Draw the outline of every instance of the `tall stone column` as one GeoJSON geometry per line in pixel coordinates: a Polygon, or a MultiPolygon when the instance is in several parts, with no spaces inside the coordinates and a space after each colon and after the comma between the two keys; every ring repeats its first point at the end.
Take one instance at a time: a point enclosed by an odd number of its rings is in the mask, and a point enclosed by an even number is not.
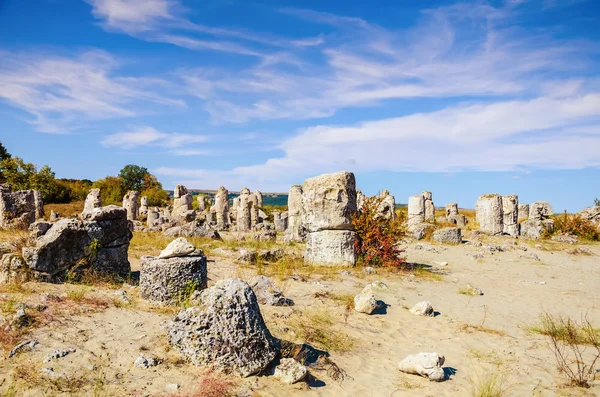
{"type": "Polygon", "coordinates": [[[425,221],[425,197],[421,194],[417,195],[413,195],[408,198],[408,220],[407,218],[408,230],[410,231],[414,230],[415,227],[425,221]]]}
{"type": "Polygon", "coordinates": [[[215,196],[215,208],[217,220],[217,229],[224,230],[229,228],[229,209],[228,194],[228,190],[221,185],[215,196]]]}
{"type": "Polygon", "coordinates": [[[249,189],[244,188],[240,193],[238,205],[237,210],[237,228],[239,232],[248,232],[252,229],[251,220],[251,207],[253,203],[250,198],[251,194],[249,189]]]}
{"type": "Polygon", "coordinates": [[[123,206],[127,211],[127,220],[137,220],[138,216],[138,212],[139,210],[138,205],[139,193],[136,191],[130,191],[123,197],[123,206]]]}
{"type": "Polygon", "coordinates": [[[518,217],[518,197],[515,193],[510,195],[504,196],[502,197],[503,213],[503,233],[514,237],[518,236],[519,232],[518,217]]]}
{"type": "Polygon", "coordinates": [[[290,189],[288,197],[288,221],[287,238],[291,241],[295,241],[299,242],[304,240],[302,229],[302,185],[293,185],[290,189]]]}
{"type": "Polygon", "coordinates": [[[424,213],[424,217],[426,222],[433,222],[435,218],[435,208],[434,204],[432,200],[432,193],[428,191],[424,191],[422,194],[424,198],[425,209],[424,213]]]}
{"type": "Polygon", "coordinates": [[[499,235],[504,232],[503,215],[503,208],[502,197],[497,194],[487,194],[479,197],[476,203],[476,219],[479,224],[480,230],[482,232],[491,235],[499,235]]]}

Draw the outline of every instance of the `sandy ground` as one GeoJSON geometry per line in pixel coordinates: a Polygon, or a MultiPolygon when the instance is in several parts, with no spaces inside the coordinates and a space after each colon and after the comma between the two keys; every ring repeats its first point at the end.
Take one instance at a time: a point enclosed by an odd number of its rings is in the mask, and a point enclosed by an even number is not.
{"type": "MultiPolygon", "coordinates": [[[[310,369],[313,377],[308,384],[284,385],[269,376],[252,377],[241,381],[240,385],[257,396],[470,396],[477,379],[494,372],[502,374],[509,389],[506,396],[600,396],[600,381],[590,389],[568,388],[556,368],[555,360],[545,337],[530,331],[542,312],[566,315],[578,319],[585,313],[596,327],[600,327],[600,245],[584,245],[595,254],[590,256],[568,254],[566,250],[583,245],[572,246],[549,242],[535,248],[535,243],[519,242],[509,238],[483,239],[482,243],[507,245],[505,252],[490,252],[483,247],[464,245],[456,247],[422,243],[420,250],[417,243],[407,244],[407,261],[429,266],[437,276],[429,277],[387,273],[366,275],[359,269],[351,269],[352,274],[323,277],[317,274],[307,279],[278,281],[287,296],[295,301],[295,307],[261,307],[267,325],[275,336],[293,340],[296,334],[288,326],[286,318],[292,310],[297,314],[321,311],[328,314],[335,324],[326,326],[346,336],[354,343],[352,349],[342,353],[331,351],[330,358],[348,374],[343,382],[334,381],[324,370],[310,369]],[[408,354],[435,351],[446,357],[445,370],[453,375],[446,382],[434,383],[418,376],[401,374],[397,369],[397,363],[408,354]],[[368,315],[346,310],[343,305],[325,295],[355,295],[367,284],[381,280],[389,288],[377,292],[377,297],[389,305],[385,314],[368,315]],[[421,300],[429,300],[438,314],[434,317],[417,317],[407,310],[421,300]],[[480,288],[485,295],[471,296],[458,293],[467,283],[480,288]],[[483,258],[474,259],[473,254],[485,252],[483,258]],[[524,257],[536,253],[540,261],[524,257]]],[[[33,372],[46,365],[68,376],[98,377],[98,393],[88,388],[78,393],[85,395],[169,395],[167,384],[181,384],[180,394],[195,392],[206,371],[181,362],[174,351],[169,349],[161,323],[172,317],[172,312],[150,307],[135,299],[136,288],[125,287],[136,304],[89,312],[65,318],[33,331],[29,338],[40,342],[34,350],[0,362],[1,391],[8,388],[10,375],[18,365],[33,372]],[[164,362],[150,369],[135,368],[132,363],[141,353],[157,357],[164,362]],[[42,364],[43,358],[55,348],[76,348],[76,352],[47,364],[42,364]]],[[[225,277],[251,278],[256,270],[235,263],[236,252],[218,249],[219,254],[209,256],[209,285],[225,277]]],[[[27,302],[37,302],[42,291],[64,295],[66,286],[35,284],[35,292],[21,298],[27,302]]],[[[16,395],[53,395],[61,392],[34,385],[31,391],[19,390],[16,395]]],[[[114,291],[95,287],[88,294],[114,299],[114,291]]],[[[134,269],[140,264],[132,258],[134,269]]],[[[64,395],[79,394],[69,390],[64,395]]]]}

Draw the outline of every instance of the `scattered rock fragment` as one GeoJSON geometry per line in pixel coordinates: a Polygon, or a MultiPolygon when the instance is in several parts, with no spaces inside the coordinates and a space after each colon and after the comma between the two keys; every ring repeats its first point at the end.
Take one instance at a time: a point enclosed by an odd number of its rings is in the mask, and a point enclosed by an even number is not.
{"type": "Polygon", "coordinates": [[[18,344],[11,350],[8,356],[8,358],[12,358],[14,356],[22,352],[29,351],[33,350],[38,344],[39,343],[35,340],[30,340],[32,341],[25,341],[18,344]]]}
{"type": "Polygon", "coordinates": [[[465,288],[467,293],[471,295],[484,295],[483,291],[480,289],[471,285],[472,284],[467,284],[466,288],[465,288]]]}
{"type": "Polygon", "coordinates": [[[414,307],[410,309],[410,313],[421,316],[434,316],[434,310],[430,302],[428,301],[424,301],[417,303],[414,307]]]}
{"type": "Polygon", "coordinates": [[[405,359],[400,362],[398,367],[401,372],[419,375],[429,378],[430,381],[440,382],[445,380],[445,374],[442,366],[445,361],[444,357],[435,352],[431,353],[427,353],[421,352],[422,353],[407,356],[405,359]]]}
{"type": "Polygon", "coordinates": [[[191,253],[197,249],[189,242],[184,238],[181,237],[174,240],[170,243],[167,246],[164,250],[162,250],[158,258],[165,259],[184,256],[191,253]]]}
{"type": "Polygon", "coordinates": [[[153,357],[147,357],[143,355],[141,355],[134,361],[134,366],[146,369],[156,366],[159,364],[159,360],[153,357]]]}
{"type": "Polygon", "coordinates": [[[253,290],[259,303],[274,306],[293,306],[294,302],[291,299],[284,297],[282,293],[268,277],[261,275],[259,275],[250,280],[248,283],[253,290]]]}
{"type": "Polygon", "coordinates": [[[359,294],[354,297],[355,310],[360,313],[371,314],[385,306],[383,302],[376,299],[371,285],[367,285],[359,294]]]}
{"type": "Polygon", "coordinates": [[[63,350],[59,349],[55,350],[44,358],[43,363],[48,363],[53,360],[67,356],[68,354],[76,352],[76,349],[72,348],[71,348],[63,350]]]}
{"type": "Polygon", "coordinates": [[[307,376],[308,372],[306,366],[302,365],[292,358],[282,358],[279,365],[275,368],[273,376],[277,379],[284,383],[289,384],[293,384],[298,382],[302,380],[307,376]]]}

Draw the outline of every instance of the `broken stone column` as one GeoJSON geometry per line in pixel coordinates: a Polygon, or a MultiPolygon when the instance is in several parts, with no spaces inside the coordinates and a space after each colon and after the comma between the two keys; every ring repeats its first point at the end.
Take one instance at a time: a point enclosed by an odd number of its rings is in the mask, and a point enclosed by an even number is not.
{"type": "Polygon", "coordinates": [[[306,242],[305,263],[320,265],[339,265],[354,266],[356,260],[354,248],[354,242],[356,235],[353,229],[351,218],[356,211],[356,184],[354,174],[349,172],[330,173],[307,179],[302,186],[302,223],[308,232],[306,242]]]}
{"type": "Polygon", "coordinates": [[[425,197],[421,194],[418,195],[410,196],[408,200],[408,216],[407,223],[409,231],[411,231],[419,224],[423,223],[425,220],[425,197]]]}
{"type": "Polygon", "coordinates": [[[491,235],[498,235],[502,234],[504,230],[503,221],[503,212],[502,197],[497,194],[489,194],[480,196],[476,203],[476,219],[479,224],[481,232],[491,235]]]}
{"type": "MultiPolygon", "coordinates": [[[[392,220],[396,218],[395,207],[395,199],[393,195],[389,194],[389,191],[383,190],[380,196],[382,200],[378,208],[378,215],[383,217],[387,219],[392,219],[392,220]]],[[[358,203],[358,198],[357,201],[358,203]]]]}
{"type": "Polygon", "coordinates": [[[302,221],[302,185],[293,185],[290,189],[288,197],[288,220],[287,239],[290,241],[300,242],[304,240],[302,221]]]}
{"type": "Polygon", "coordinates": [[[446,218],[449,222],[452,218],[453,220],[457,214],[458,216],[459,211],[458,210],[458,204],[456,203],[450,203],[445,206],[445,210],[446,218]]]}
{"type": "Polygon", "coordinates": [[[94,189],[91,189],[87,196],[85,200],[83,213],[90,213],[95,208],[101,208],[102,206],[101,194],[100,189],[96,188],[92,188],[94,189]]]}
{"type": "Polygon", "coordinates": [[[278,232],[284,232],[287,230],[288,224],[288,213],[286,212],[281,213],[277,212],[273,212],[274,221],[275,229],[278,232]]]}
{"type": "Polygon", "coordinates": [[[255,202],[257,206],[257,208],[262,208],[263,206],[263,195],[261,191],[255,190],[253,193],[254,197],[255,195],[256,200],[255,202]]]}
{"type": "Polygon", "coordinates": [[[35,190],[28,190],[11,192],[9,185],[0,185],[0,228],[28,228],[30,224],[34,223],[36,218],[35,190]]]}
{"type": "Polygon", "coordinates": [[[502,196],[503,216],[503,234],[509,235],[513,237],[517,237],[519,233],[518,216],[518,196],[515,194],[510,194],[512,195],[502,196]]]}
{"type": "Polygon", "coordinates": [[[187,298],[184,294],[190,295],[195,291],[199,291],[207,288],[207,259],[202,250],[198,250],[184,238],[178,238],[170,243],[161,253],[158,257],[146,256],[141,256],[141,264],[139,288],[141,298],[157,304],[168,305],[175,305],[187,298]]]}
{"type": "Polygon", "coordinates": [[[239,203],[237,209],[237,228],[239,232],[248,232],[252,229],[251,216],[251,206],[254,204],[251,200],[251,194],[249,188],[244,188],[240,193],[239,199],[239,203]]]}
{"type": "Polygon", "coordinates": [[[140,205],[139,212],[140,215],[147,215],[149,210],[148,207],[148,198],[147,196],[143,196],[140,201],[140,205]]]}
{"type": "Polygon", "coordinates": [[[37,191],[38,190],[33,190],[34,198],[36,219],[40,219],[44,217],[44,210],[42,196],[41,192],[37,191]]]}
{"type": "Polygon", "coordinates": [[[546,234],[551,234],[554,230],[554,221],[549,217],[553,214],[553,210],[551,206],[548,202],[534,202],[529,209],[529,219],[520,223],[521,232],[521,236],[533,239],[540,239],[546,234]]]}
{"type": "Polygon", "coordinates": [[[434,204],[432,200],[432,193],[428,191],[424,191],[422,194],[424,198],[425,209],[424,212],[424,217],[426,222],[433,222],[435,219],[435,208],[434,204]]]}
{"type": "Polygon", "coordinates": [[[525,220],[529,219],[529,204],[519,204],[518,207],[518,221],[519,223],[525,220]]]}
{"type": "Polygon", "coordinates": [[[214,226],[216,226],[217,222],[217,215],[215,210],[213,209],[215,208],[211,208],[206,214],[206,221],[209,225],[214,226]]]}
{"type": "Polygon", "coordinates": [[[138,216],[139,210],[138,205],[138,201],[139,193],[136,191],[130,191],[123,197],[123,206],[127,211],[127,220],[136,220],[138,216]]]}
{"type": "Polygon", "coordinates": [[[190,218],[190,212],[194,210],[192,205],[193,201],[193,196],[188,191],[186,187],[182,185],[176,185],[174,192],[174,196],[173,209],[171,213],[171,216],[177,219],[186,218],[190,218]]]}
{"type": "Polygon", "coordinates": [[[149,227],[153,227],[158,225],[159,220],[160,216],[160,211],[150,210],[147,213],[147,226],[149,227]]]}

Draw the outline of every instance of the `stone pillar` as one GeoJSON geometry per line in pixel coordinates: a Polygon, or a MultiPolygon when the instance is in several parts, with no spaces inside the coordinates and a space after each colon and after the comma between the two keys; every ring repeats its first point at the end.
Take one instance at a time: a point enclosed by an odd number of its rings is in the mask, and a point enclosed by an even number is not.
{"type": "Polygon", "coordinates": [[[34,190],[28,190],[11,192],[9,185],[4,184],[0,186],[0,228],[28,228],[30,224],[35,223],[36,213],[34,190]]]}
{"type": "Polygon", "coordinates": [[[142,198],[141,196],[139,213],[141,215],[147,215],[149,210],[148,207],[148,197],[144,196],[142,198]]]}
{"type": "Polygon", "coordinates": [[[215,208],[217,220],[217,230],[225,230],[229,228],[229,211],[228,190],[222,186],[221,186],[215,195],[215,208]]]}
{"type": "Polygon", "coordinates": [[[362,192],[361,190],[357,190],[357,211],[361,211],[363,206],[365,202],[365,196],[362,192]]]}
{"type": "Polygon", "coordinates": [[[537,221],[541,221],[551,218],[549,217],[553,214],[553,210],[551,206],[548,202],[534,202],[530,207],[529,215],[529,219],[537,221]]]}
{"type": "Polygon", "coordinates": [[[237,228],[239,232],[249,232],[252,226],[251,221],[251,207],[253,204],[251,200],[251,194],[249,189],[245,188],[240,192],[239,203],[237,209],[237,228]]]}
{"type": "Polygon", "coordinates": [[[416,225],[423,223],[425,220],[425,197],[421,194],[417,195],[411,196],[408,199],[408,217],[407,222],[409,231],[412,231],[416,225]]]}
{"type": "Polygon", "coordinates": [[[450,221],[451,220],[455,218],[458,213],[458,204],[456,203],[450,203],[445,206],[445,209],[446,219],[450,221]]]}
{"type": "Polygon", "coordinates": [[[339,265],[354,266],[356,260],[355,256],[354,245],[356,234],[353,229],[351,218],[356,211],[356,184],[354,174],[349,172],[341,172],[332,174],[326,174],[307,179],[302,186],[302,222],[308,232],[306,243],[305,262],[309,264],[332,266],[339,265]]]}
{"type": "Polygon", "coordinates": [[[518,222],[521,222],[528,219],[529,217],[529,204],[519,204],[518,207],[518,222]]]}
{"type": "Polygon", "coordinates": [[[151,210],[150,209],[147,213],[147,226],[150,227],[155,226],[157,223],[160,217],[160,215],[159,211],[151,210]]]}
{"type": "Polygon", "coordinates": [[[256,199],[256,204],[259,209],[263,207],[263,195],[260,191],[256,190],[253,193],[256,199]]]}
{"type": "Polygon", "coordinates": [[[278,232],[285,232],[287,228],[288,217],[287,212],[280,213],[278,212],[273,212],[274,222],[275,226],[275,230],[278,232]]]}
{"type": "Polygon", "coordinates": [[[173,209],[171,215],[176,218],[186,217],[188,212],[193,210],[192,201],[193,203],[193,196],[188,191],[186,187],[182,185],[176,185],[174,192],[174,196],[173,209]]]}
{"type": "Polygon", "coordinates": [[[304,237],[302,231],[302,186],[298,185],[293,185],[290,189],[288,197],[288,231],[287,239],[298,242],[303,241],[304,237]]]}
{"type": "Polygon", "coordinates": [[[197,198],[198,205],[198,209],[200,212],[204,212],[206,209],[205,195],[197,195],[196,200],[197,198]]]}
{"type": "Polygon", "coordinates": [[[497,194],[489,194],[480,196],[476,203],[476,219],[479,224],[481,232],[491,235],[498,235],[502,234],[504,230],[503,223],[503,212],[502,197],[497,194]]]}
{"type": "MultiPolygon", "coordinates": [[[[389,194],[390,191],[384,190],[381,194],[380,198],[384,198],[379,205],[378,210],[378,214],[388,219],[392,219],[392,220],[396,218],[395,207],[395,199],[393,195],[389,194]]],[[[358,203],[358,198],[357,201],[358,203]]]]}
{"type": "Polygon", "coordinates": [[[544,233],[552,233],[554,229],[554,221],[549,217],[553,214],[553,210],[551,206],[548,202],[534,202],[529,209],[529,219],[520,223],[521,233],[524,237],[535,239],[539,239],[543,237],[544,233]]]}
{"type": "Polygon", "coordinates": [[[435,208],[434,204],[432,200],[432,193],[428,191],[424,191],[422,194],[424,198],[424,202],[425,206],[424,215],[425,221],[429,222],[433,222],[435,219],[435,208]]]}
{"type": "Polygon", "coordinates": [[[83,213],[90,213],[95,208],[101,208],[102,206],[101,196],[101,192],[99,188],[95,188],[91,189],[87,196],[85,200],[83,213]]]}
{"type": "Polygon", "coordinates": [[[518,197],[515,193],[510,195],[504,196],[502,197],[503,215],[503,233],[514,237],[518,236],[519,232],[518,217],[518,197]]]}
{"type": "Polygon", "coordinates": [[[33,190],[35,207],[35,213],[36,219],[39,219],[44,217],[44,210],[42,197],[41,192],[37,191],[38,190],[33,190]]]}
{"type": "Polygon", "coordinates": [[[213,226],[217,224],[217,216],[216,211],[212,208],[207,212],[206,221],[209,225],[213,225],[213,226]]]}
{"type": "Polygon", "coordinates": [[[138,216],[138,203],[139,193],[136,191],[130,191],[123,197],[123,206],[127,211],[127,220],[136,220],[138,216]]]}

